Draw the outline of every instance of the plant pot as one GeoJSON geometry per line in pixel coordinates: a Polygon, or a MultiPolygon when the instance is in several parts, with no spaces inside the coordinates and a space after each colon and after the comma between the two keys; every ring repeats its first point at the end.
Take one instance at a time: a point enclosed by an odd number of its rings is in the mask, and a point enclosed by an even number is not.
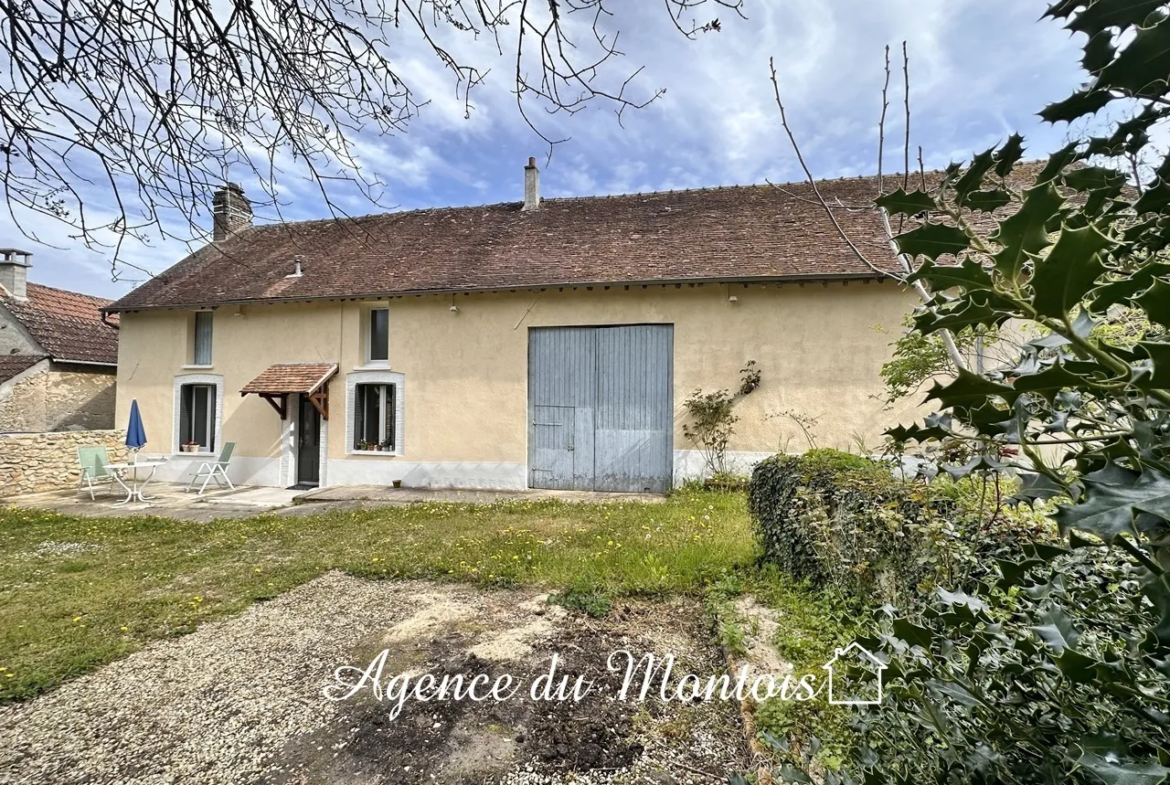
{"type": "Polygon", "coordinates": [[[182,448],[183,452],[193,453],[197,452],[199,448],[199,445],[183,445],[182,448]]]}
{"type": "Polygon", "coordinates": [[[402,480],[400,479],[396,479],[392,481],[392,483],[394,488],[401,488],[402,484],[402,480]]]}

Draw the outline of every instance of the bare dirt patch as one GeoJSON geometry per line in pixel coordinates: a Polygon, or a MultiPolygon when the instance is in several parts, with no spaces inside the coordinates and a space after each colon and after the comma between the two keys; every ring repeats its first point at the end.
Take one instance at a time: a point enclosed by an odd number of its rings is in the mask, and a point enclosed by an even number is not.
{"type": "Polygon", "coordinates": [[[183,639],[161,642],[25,704],[0,708],[0,782],[245,783],[339,785],[353,783],[501,783],[507,785],[581,782],[709,783],[744,764],[743,734],[736,705],[719,702],[617,701],[622,674],[606,671],[606,659],[614,649],[677,655],[676,671],[710,675],[724,673],[724,661],[698,603],[683,600],[618,602],[604,619],[592,619],[549,604],[533,591],[485,591],[462,585],[419,582],[373,582],[331,573],[226,621],[208,624],[183,639]],[[388,717],[392,705],[366,691],[342,702],[327,701],[321,694],[341,664],[365,666],[382,649],[387,652],[384,674],[512,675],[522,688],[510,701],[407,701],[397,718],[388,717]],[[596,686],[581,702],[537,702],[527,698],[531,681],[547,671],[554,652],[559,657],[558,678],[583,676],[596,686]]]}

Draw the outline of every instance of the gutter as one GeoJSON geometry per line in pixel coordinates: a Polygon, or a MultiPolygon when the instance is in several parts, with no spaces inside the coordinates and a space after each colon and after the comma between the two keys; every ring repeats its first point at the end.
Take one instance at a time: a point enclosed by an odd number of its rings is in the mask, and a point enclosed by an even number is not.
{"type": "Polygon", "coordinates": [[[579,282],[565,282],[470,288],[454,288],[372,292],[294,297],[239,299],[118,307],[102,308],[103,322],[106,314],[140,311],[167,310],[184,310],[215,307],[308,302],[360,300],[484,293],[495,293],[560,289],[634,287],[699,285],[708,284],[773,284],[872,280],[883,281],[887,278],[872,271],[852,273],[674,279],[579,282]]]}

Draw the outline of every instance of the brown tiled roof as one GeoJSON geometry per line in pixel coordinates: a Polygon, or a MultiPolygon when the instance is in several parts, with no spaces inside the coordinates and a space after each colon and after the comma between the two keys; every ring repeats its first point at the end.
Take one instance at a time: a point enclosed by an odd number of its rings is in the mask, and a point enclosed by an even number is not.
{"type": "MultiPolygon", "coordinates": [[[[109,300],[37,284],[29,283],[27,287],[27,300],[22,301],[6,294],[0,295],[0,303],[14,315],[28,331],[41,348],[56,360],[117,364],[118,330],[101,320],[101,309],[109,305],[109,300]]],[[[110,321],[117,323],[116,317],[111,317],[110,321]]]]}
{"type": "Polygon", "coordinates": [[[45,355],[0,355],[0,382],[6,381],[26,370],[45,358],[45,355]]]}
{"type": "MultiPolygon", "coordinates": [[[[851,254],[812,195],[808,183],[775,187],[766,185],[604,197],[546,199],[536,211],[522,212],[518,203],[398,212],[353,219],[312,221],[258,226],[196,252],[116,302],[111,310],[208,305],[220,303],[499,289],[601,283],[631,283],[790,278],[874,277],[875,273],[851,254]],[[303,276],[291,278],[297,255],[302,256],[303,276]]],[[[820,182],[825,199],[861,208],[836,210],[844,229],[876,264],[893,270],[898,268],[877,212],[868,206],[877,192],[875,177],[820,182]]]]}
{"type": "Polygon", "coordinates": [[[338,371],[338,364],[304,363],[290,363],[288,364],[275,364],[269,367],[242,389],[240,393],[266,393],[275,394],[298,393],[310,393],[315,391],[338,371]]]}

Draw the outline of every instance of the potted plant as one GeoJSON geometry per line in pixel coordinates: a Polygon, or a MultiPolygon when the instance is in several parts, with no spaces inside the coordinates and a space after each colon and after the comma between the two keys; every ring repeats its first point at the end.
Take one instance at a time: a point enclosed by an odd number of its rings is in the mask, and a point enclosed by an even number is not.
{"type": "Polygon", "coordinates": [[[380,448],[384,451],[389,452],[393,450],[393,447],[391,439],[387,438],[380,444],[380,448]]]}
{"type": "Polygon", "coordinates": [[[196,441],[188,440],[182,444],[181,448],[183,452],[193,453],[198,451],[200,446],[196,441]]]}

